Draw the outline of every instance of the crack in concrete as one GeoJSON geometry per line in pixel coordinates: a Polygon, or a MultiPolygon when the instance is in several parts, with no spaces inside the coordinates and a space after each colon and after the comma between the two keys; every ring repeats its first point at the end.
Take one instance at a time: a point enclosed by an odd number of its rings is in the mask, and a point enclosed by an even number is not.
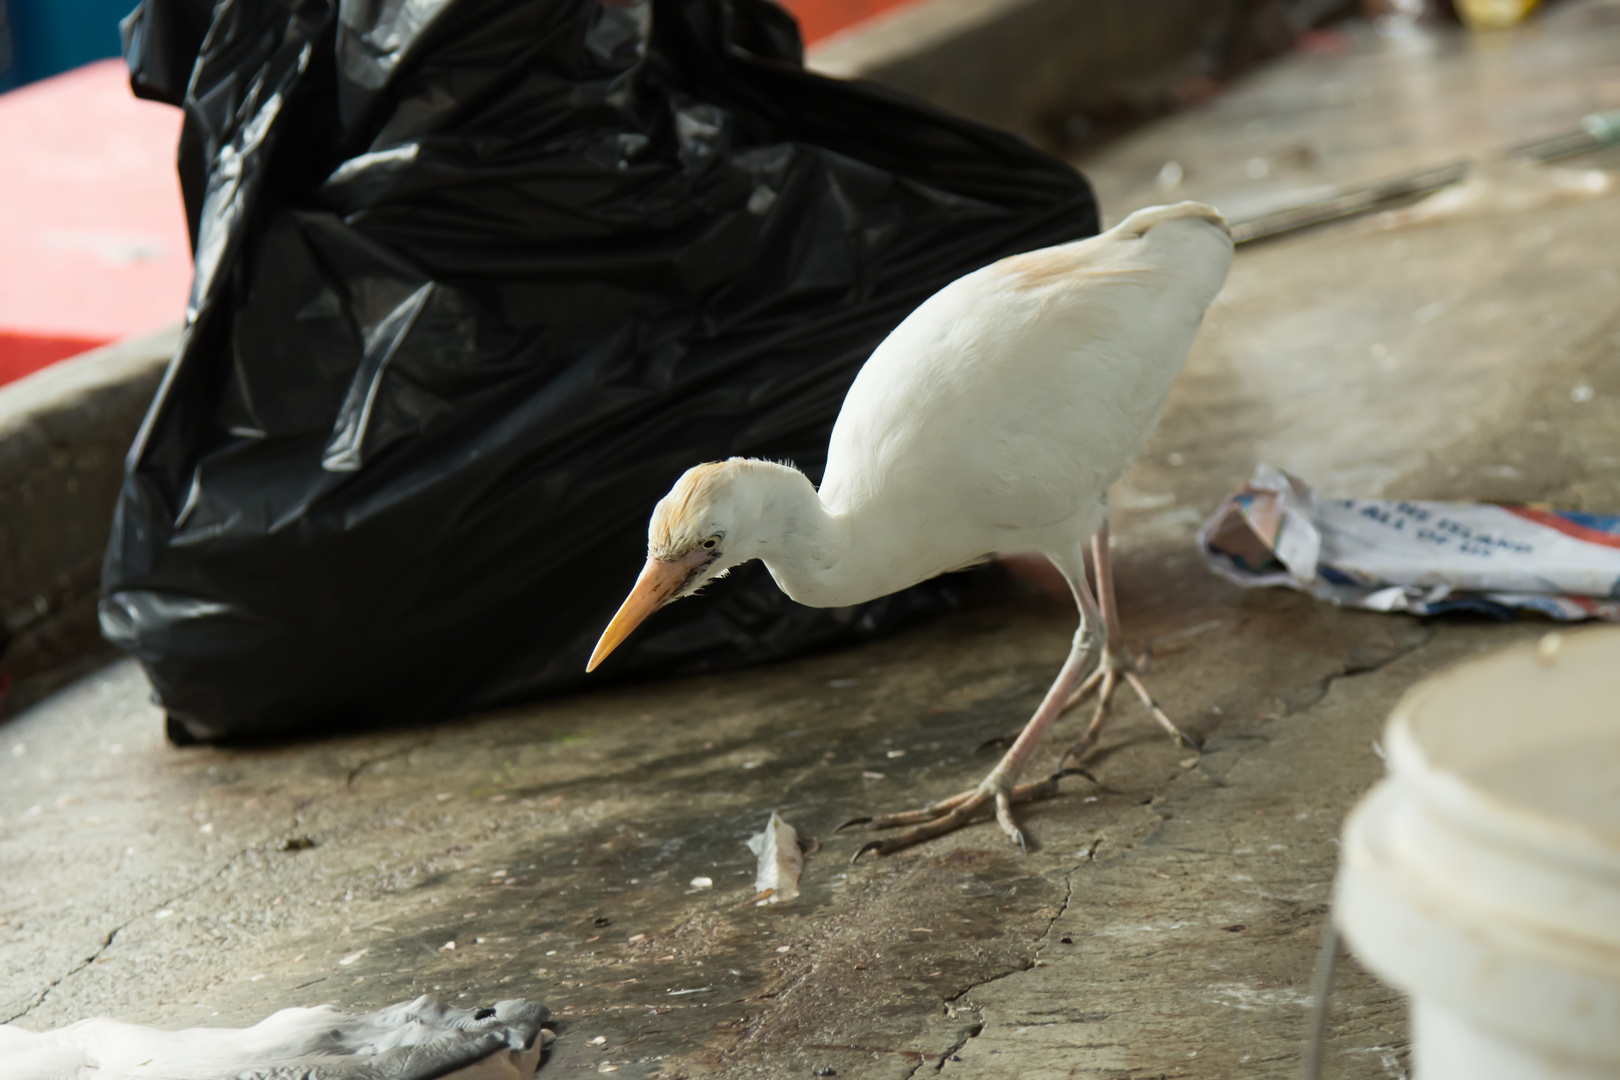
{"type": "MultiPolygon", "coordinates": [[[[983,1030],[983,1023],[977,1023],[967,1028],[964,1036],[942,1054],[939,1062],[935,1067],[934,1072],[941,1072],[948,1061],[957,1058],[960,1050],[983,1030]]],[[[912,1070],[914,1075],[917,1070],[912,1070]]]]}
{"type": "MultiPolygon", "coordinates": [[[[1373,660],[1356,661],[1356,650],[1352,650],[1341,671],[1330,674],[1301,689],[1315,690],[1309,701],[1291,702],[1290,698],[1299,699],[1298,688],[1282,696],[1284,711],[1266,719],[1277,720],[1305,712],[1325,699],[1337,681],[1373,673],[1428,646],[1436,636],[1434,628],[1424,625],[1418,639],[1373,660]]],[[[1099,837],[1084,852],[1084,860],[1063,872],[1066,890],[1063,901],[1039,938],[1034,956],[1027,965],[971,984],[947,1001],[947,1007],[955,1016],[954,1004],[976,990],[1034,969],[1049,946],[1052,931],[1069,907],[1075,893],[1074,876],[1088,863],[1095,861],[1096,852],[1102,841],[1099,837]]],[[[984,1024],[972,1024],[961,1039],[945,1051],[934,1067],[936,1074],[974,1038],[983,1032],[984,1024]]],[[[933,1058],[924,1056],[906,1077],[910,1080],[933,1058]]],[[[1256,741],[1262,744],[1270,741],[1255,733],[1243,733],[1245,739],[1236,741],[1256,741]]],[[[1255,747],[1250,746],[1243,751],[1243,757],[1255,747]]]]}
{"type": "Polygon", "coordinates": [[[1029,970],[1040,964],[1042,956],[1050,944],[1050,938],[1053,928],[1066,912],[1072,901],[1075,891],[1073,876],[1087,863],[1092,861],[1096,847],[1100,845],[1100,839],[1086,849],[1085,859],[1064,871],[1065,895],[1057,910],[1040,936],[1034,958],[1029,966],[1023,970],[1029,970]]]}
{"type": "Polygon", "coordinates": [[[351,790],[362,773],[378,764],[404,756],[416,750],[424,748],[435,741],[433,734],[374,757],[365,759],[348,771],[344,787],[351,790]]]}
{"type": "Polygon", "coordinates": [[[24,1009],[0,1022],[4,1024],[10,1024],[26,1016],[45,1001],[51,992],[60,984],[96,962],[110,946],[118,933],[130,924],[127,922],[114,928],[106,934],[101,944],[92,955],[47,984],[24,1009]]]}
{"type": "Polygon", "coordinates": [[[1326,676],[1312,684],[1307,684],[1284,695],[1280,702],[1285,709],[1276,719],[1284,718],[1305,712],[1324,700],[1338,681],[1374,673],[1430,645],[1436,636],[1433,626],[1420,624],[1418,639],[1408,644],[1396,647],[1391,651],[1374,659],[1357,659],[1360,648],[1352,649],[1341,671],[1326,676]],[[1315,691],[1309,700],[1301,700],[1299,704],[1292,704],[1288,699],[1302,690],[1315,691]]]}
{"type": "MultiPolygon", "coordinates": [[[[1102,841],[1099,837],[1087,848],[1081,861],[1063,871],[1065,895],[1046,927],[1036,939],[1036,949],[1029,963],[1014,970],[990,977],[971,984],[946,1001],[946,1006],[953,1019],[956,1014],[955,1004],[977,989],[1031,970],[1041,963],[1041,957],[1049,945],[1053,929],[1066,912],[1075,894],[1074,874],[1094,860],[1096,851],[1102,841]]],[[[942,1071],[944,1065],[984,1029],[982,1022],[969,1025],[960,1039],[946,1049],[933,1068],[936,1073],[942,1071]]],[[[907,1076],[909,1080],[930,1060],[931,1056],[924,1056],[907,1076]]]]}
{"type": "Polygon", "coordinates": [[[1395,648],[1374,660],[1356,660],[1358,649],[1352,649],[1341,670],[1285,692],[1277,698],[1281,711],[1262,714],[1262,730],[1235,733],[1222,739],[1222,746],[1215,748],[1206,748],[1206,752],[1235,753],[1235,757],[1226,763],[1222,775],[1207,771],[1202,760],[1196,770],[1216,786],[1226,786],[1225,777],[1254,750],[1270,742],[1270,737],[1263,733],[1263,728],[1270,723],[1305,713],[1325,700],[1337,682],[1374,673],[1429,646],[1435,640],[1436,632],[1432,625],[1420,624],[1418,640],[1395,648]],[[1242,748],[1225,745],[1229,742],[1250,743],[1242,748]]]}
{"type": "MultiPolygon", "coordinates": [[[[44,1003],[58,986],[90,967],[105,954],[119,934],[138,920],[165,909],[188,898],[219,879],[235,864],[256,848],[272,844],[274,840],[265,840],[239,849],[222,863],[214,872],[186,889],[152,905],[111,929],[92,955],[47,984],[25,1008],[0,1023],[9,1024],[27,1016],[44,1003]]],[[[298,825],[297,816],[301,808],[295,808],[293,826],[298,825]]]]}

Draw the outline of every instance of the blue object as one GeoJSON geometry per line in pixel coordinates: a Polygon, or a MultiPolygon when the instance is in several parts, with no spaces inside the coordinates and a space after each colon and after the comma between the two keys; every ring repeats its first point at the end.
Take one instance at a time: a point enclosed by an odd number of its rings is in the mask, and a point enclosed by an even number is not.
{"type": "Polygon", "coordinates": [[[133,0],[0,0],[0,92],[103,58],[120,56],[121,50],[118,22],[133,7],[133,0]]]}

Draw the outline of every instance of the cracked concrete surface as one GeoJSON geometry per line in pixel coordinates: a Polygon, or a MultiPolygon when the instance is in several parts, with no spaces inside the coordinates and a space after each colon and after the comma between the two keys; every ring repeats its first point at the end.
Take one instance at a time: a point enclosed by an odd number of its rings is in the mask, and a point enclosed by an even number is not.
{"type": "MultiPolygon", "coordinates": [[[[1288,592],[1242,592],[1206,572],[1190,545],[1198,520],[1261,459],[1295,470],[1329,493],[1532,500],[1591,509],[1620,509],[1620,197],[1483,200],[1452,216],[1353,222],[1242,251],[1153,445],[1115,493],[1117,573],[1127,640],[1153,652],[1149,682],[1167,711],[1207,742],[1202,756],[1181,751],[1129,702],[1090,762],[1100,784],[1067,778],[1059,797],[1021,809],[1033,851],[1023,857],[988,823],[888,859],[847,863],[868,833],[833,833],[851,815],[906,807],[975,783],[993,762],[973,748],[1026,719],[1066,653],[1073,612],[1039,594],[985,586],[956,614],[875,645],[735,674],[616,689],[423,728],[246,748],[170,747],[137,668],[124,662],[93,673],[0,727],[0,1016],[39,1029],[98,1013],[153,1024],[249,1023],[282,1006],[326,1001],[367,1009],[429,991],[461,1004],[523,994],[551,1005],[560,1031],[541,1074],[616,1071],[626,1076],[1061,1077],[1294,1076],[1342,814],[1383,771],[1374,746],[1388,709],[1411,682],[1455,659],[1544,632],[1544,623],[1431,622],[1336,609],[1288,592]],[[754,859],[742,843],[774,810],[824,846],[807,860],[801,898],[774,908],[749,903],[754,859]]],[[[1303,183],[1495,147],[1620,97],[1620,6],[1570,2],[1517,35],[1391,43],[1357,35],[1349,55],[1297,55],[1259,74],[1205,109],[1156,125],[1086,163],[1113,212],[1163,198],[1153,179],[1166,159],[1184,163],[1183,195],[1217,199],[1254,156],[1294,163],[1303,183]]],[[[1350,964],[1333,999],[1328,1076],[1400,1077],[1408,1066],[1403,1002],[1350,964]]],[[[1065,719],[1035,765],[1049,770],[1085,716],[1065,719]]]]}
{"type": "MultiPolygon", "coordinates": [[[[1378,768],[1363,717],[1381,715],[1392,698],[1433,665],[1495,641],[1494,627],[1454,632],[1439,649],[1428,634],[1416,634],[1381,663],[1328,681],[1319,701],[1264,721],[1244,738],[1220,745],[1158,795],[1131,848],[1094,858],[1071,876],[1077,897],[1047,931],[1036,967],[978,990],[971,996],[987,1027],[945,1075],[1066,1077],[1082,1057],[1093,1075],[1132,1075],[1143,1067],[1143,1046],[1155,1047],[1146,1071],[1189,1076],[1291,1075],[1298,1069],[1298,1040],[1311,999],[1301,962],[1317,943],[1336,854],[1334,834],[1344,807],[1378,768]]],[[[1404,1075],[1404,1004],[1358,971],[1339,982],[1330,1052],[1404,1075]]]]}

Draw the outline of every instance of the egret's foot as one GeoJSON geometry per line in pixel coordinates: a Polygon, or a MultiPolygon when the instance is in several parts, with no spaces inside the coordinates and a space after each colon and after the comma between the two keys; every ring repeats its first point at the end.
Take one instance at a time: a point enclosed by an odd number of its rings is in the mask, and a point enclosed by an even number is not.
{"type": "Polygon", "coordinates": [[[1195,751],[1201,751],[1200,744],[1174,724],[1150,694],[1140,675],[1141,668],[1136,660],[1123,645],[1106,645],[1096,668],[1068,699],[1065,708],[1073,707],[1095,692],[1098,703],[1085,733],[1064,753],[1063,762],[1081,760],[1094,749],[1102,728],[1110,714],[1113,696],[1123,681],[1133,689],[1156,722],[1182,745],[1195,751]]]}
{"type": "Polygon", "coordinates": [[[1011,806],[1052,797],[1057,793],[1059,780],[1068,775],[1081,775],[1096,784],[1096,778],[1082,767],[1061,770],[1044,780],[1026,783],[1009,788],[993,774],[975,789],[929,804],[921,809],[852,820],[840,825],[839,829],[861,824],[872,830],[904,826],[910,827],[890,837],[869,842],[858,849],[852,858],[852,863],[869,851],[884,856],[952,831],[980,817],[985,809],[993,806],[996,819],[1005,833],[1027,852],[1024,836],[1012,817],[1011,806]]]}

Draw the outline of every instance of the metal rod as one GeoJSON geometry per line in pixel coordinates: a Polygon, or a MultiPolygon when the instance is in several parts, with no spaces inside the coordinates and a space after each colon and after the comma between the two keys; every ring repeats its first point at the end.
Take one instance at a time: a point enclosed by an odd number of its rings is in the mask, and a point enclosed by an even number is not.
{"type": "Polygon", "coordinates": [[[1330,914],[1319,952],[1313,978],[1313,1001],[1307,1029],[1301,1072],[1302,1080],[1319,1080],[1325,1047],[1329,1003],[1335,978],[1340,941],[1339,934],[1330,914]]]}
{"type": "Polygon", "coordinates": [[[1545,163],[1620,144],[1620,110],[1590,114],[1583,118],[1578,129],[1521,143],[1502,151],[1504,156],[1523,158],[1538,163],[1545,163]]]}
{"type": "MultiPolygon", "coordinates": [[[[1463,180],[1472,168],[1469,161],[1461,160],[1365,184],[1337,189],[1327,196],[1232,224],[1231,231],[1235,244],[1245,244],[1377,210],[1395,201],[1426,195],[1463,180]]],[[[1523,158],[1540,164],[1554,161],[1610,146],[1620,145],[1620,109],[1585,116],[1578,129],[1518,144],[1501,151],[1502,156],[1523,158]]]]}
{"type": "Polygon", "coordinates": [[[1276,211],[1233,224],[1231,230],[1234,242],[1242,244],[1372,211],[1396,200],[1428,194],[1462,180],[1472,168],[1469,161],[1461,160],[1440,166],[1423,169],[1363,185],[1342,188],[1325,197],[1305,204],[1276,211]]]}

